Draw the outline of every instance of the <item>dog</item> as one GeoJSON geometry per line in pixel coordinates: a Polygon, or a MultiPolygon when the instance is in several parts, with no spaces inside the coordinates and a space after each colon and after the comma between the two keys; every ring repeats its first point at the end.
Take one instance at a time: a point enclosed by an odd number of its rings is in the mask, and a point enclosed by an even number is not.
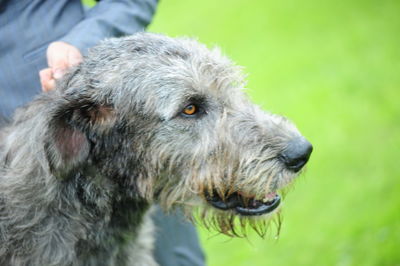
{"type": "Polygon", "coordinates": [[[271,216],[279,209],[281,198],[278,192],[289,184],[299,173],[310,157],[312,146],[286,118],[265,112],[248,100],[244,92],[245,80],[240,68],[215,48],[211,50],[194,40],[146,33],[106,40],[92,49],[80,65],[70,70],[53,91],[42,94],[26,106],[17,110],[12,122],[0,129],[0,265],[157,265],[152,255],[152,231],[150,207],[157,203],[166,211],[178,206],[201,223],[225,234],[234,235],[249,226],[259,231],[265,229],[271,216]]]}

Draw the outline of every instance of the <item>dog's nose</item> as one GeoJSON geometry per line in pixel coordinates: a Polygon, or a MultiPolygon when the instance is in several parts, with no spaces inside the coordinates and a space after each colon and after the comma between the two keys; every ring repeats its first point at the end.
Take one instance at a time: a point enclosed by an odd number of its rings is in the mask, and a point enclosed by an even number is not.
{"type": "Polygon", "coordinates": [[[287,168],[295,172],[300,171],[302,167],[306,164],[310,156],[313,149],[312,144],[302,137],[296,137],[288,142],[286,147],[279,157],[283,162],[287,168]]]}

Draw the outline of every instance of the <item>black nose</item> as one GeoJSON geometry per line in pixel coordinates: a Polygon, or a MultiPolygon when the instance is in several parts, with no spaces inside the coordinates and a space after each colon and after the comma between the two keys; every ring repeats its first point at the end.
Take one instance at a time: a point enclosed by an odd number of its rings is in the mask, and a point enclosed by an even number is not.
{"type": "Polygon", "coordinates": [[[301,137],[297,137],[297,138],[290,140],[287,146],[281,154],[279,158],[283,161],[287,168],[294,171],[294,172],[298,172],[307,162],[310,156],[313,149],[312,145],[305,138],[301,137]]]}

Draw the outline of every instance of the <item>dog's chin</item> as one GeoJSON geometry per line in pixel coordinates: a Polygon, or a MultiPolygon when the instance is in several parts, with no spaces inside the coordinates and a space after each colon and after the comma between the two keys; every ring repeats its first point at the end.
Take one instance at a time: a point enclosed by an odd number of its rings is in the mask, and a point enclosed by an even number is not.
{"type": "Polygon", "coordinates": [[[210,195],[206,193],[206,199],[209,204],[213,207],[220,210],[225,211],[232,211],[239,215],[244,216],[260,216],[270,214],[277,210],[280,205],[281,201],[281,197],[277,193],[273,192],[268,194],[263,198],[258,199],[254,197],[246,195],[240,192],[235,192],[224,198],[220,197],[218,193],[214,193],[210,195]]]}

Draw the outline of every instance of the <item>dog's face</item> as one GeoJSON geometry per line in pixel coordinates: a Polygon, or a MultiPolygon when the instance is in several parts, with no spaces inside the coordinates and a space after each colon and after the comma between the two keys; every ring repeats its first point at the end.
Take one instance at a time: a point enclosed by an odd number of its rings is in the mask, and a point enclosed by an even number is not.
{"type": "MultiPolygon", "coordinates": [[[[200,205],[205,207],[202,219],[224,233],[234,233],[235,217],[239,217],[242,227],[246,220],[255,228],[254,216],[269,215],[278,209],[282,198],[277,192],[291,182],[298,174],[309,158],[313,147],[300,134],[293,124],[283,117],[264,112],[248,100],[243,91],[244,84],[241,71],[217,50],[211,51],[194,41],[174,39],[152,34],[142,34],[131,37],[110,40],[95,48],[79,68],[70,74],[58,87],[69,109],[72,101],[77,103],[68,117],[68,128],[75,127],[79,130],[65,129],[65,124],[61,123],[63,130],[55,129],[55,139],[63,139],[67,135],[75,137],[68,139],[73,145],[56,144],[52,146],[67,150],[60,156],[50,155],[54,169],[66,169],[63,158],[67,158],[68,169],[73,169],[81,164],[82,158],[89,159],[101,172],[105,173],[121,186],[149,200],[155,200],[167,208],[177,204],[182,204],[193,208],[200,205]]],[[[61,109],[55,114],[66,114],[65,109],[61,109]]]]}

